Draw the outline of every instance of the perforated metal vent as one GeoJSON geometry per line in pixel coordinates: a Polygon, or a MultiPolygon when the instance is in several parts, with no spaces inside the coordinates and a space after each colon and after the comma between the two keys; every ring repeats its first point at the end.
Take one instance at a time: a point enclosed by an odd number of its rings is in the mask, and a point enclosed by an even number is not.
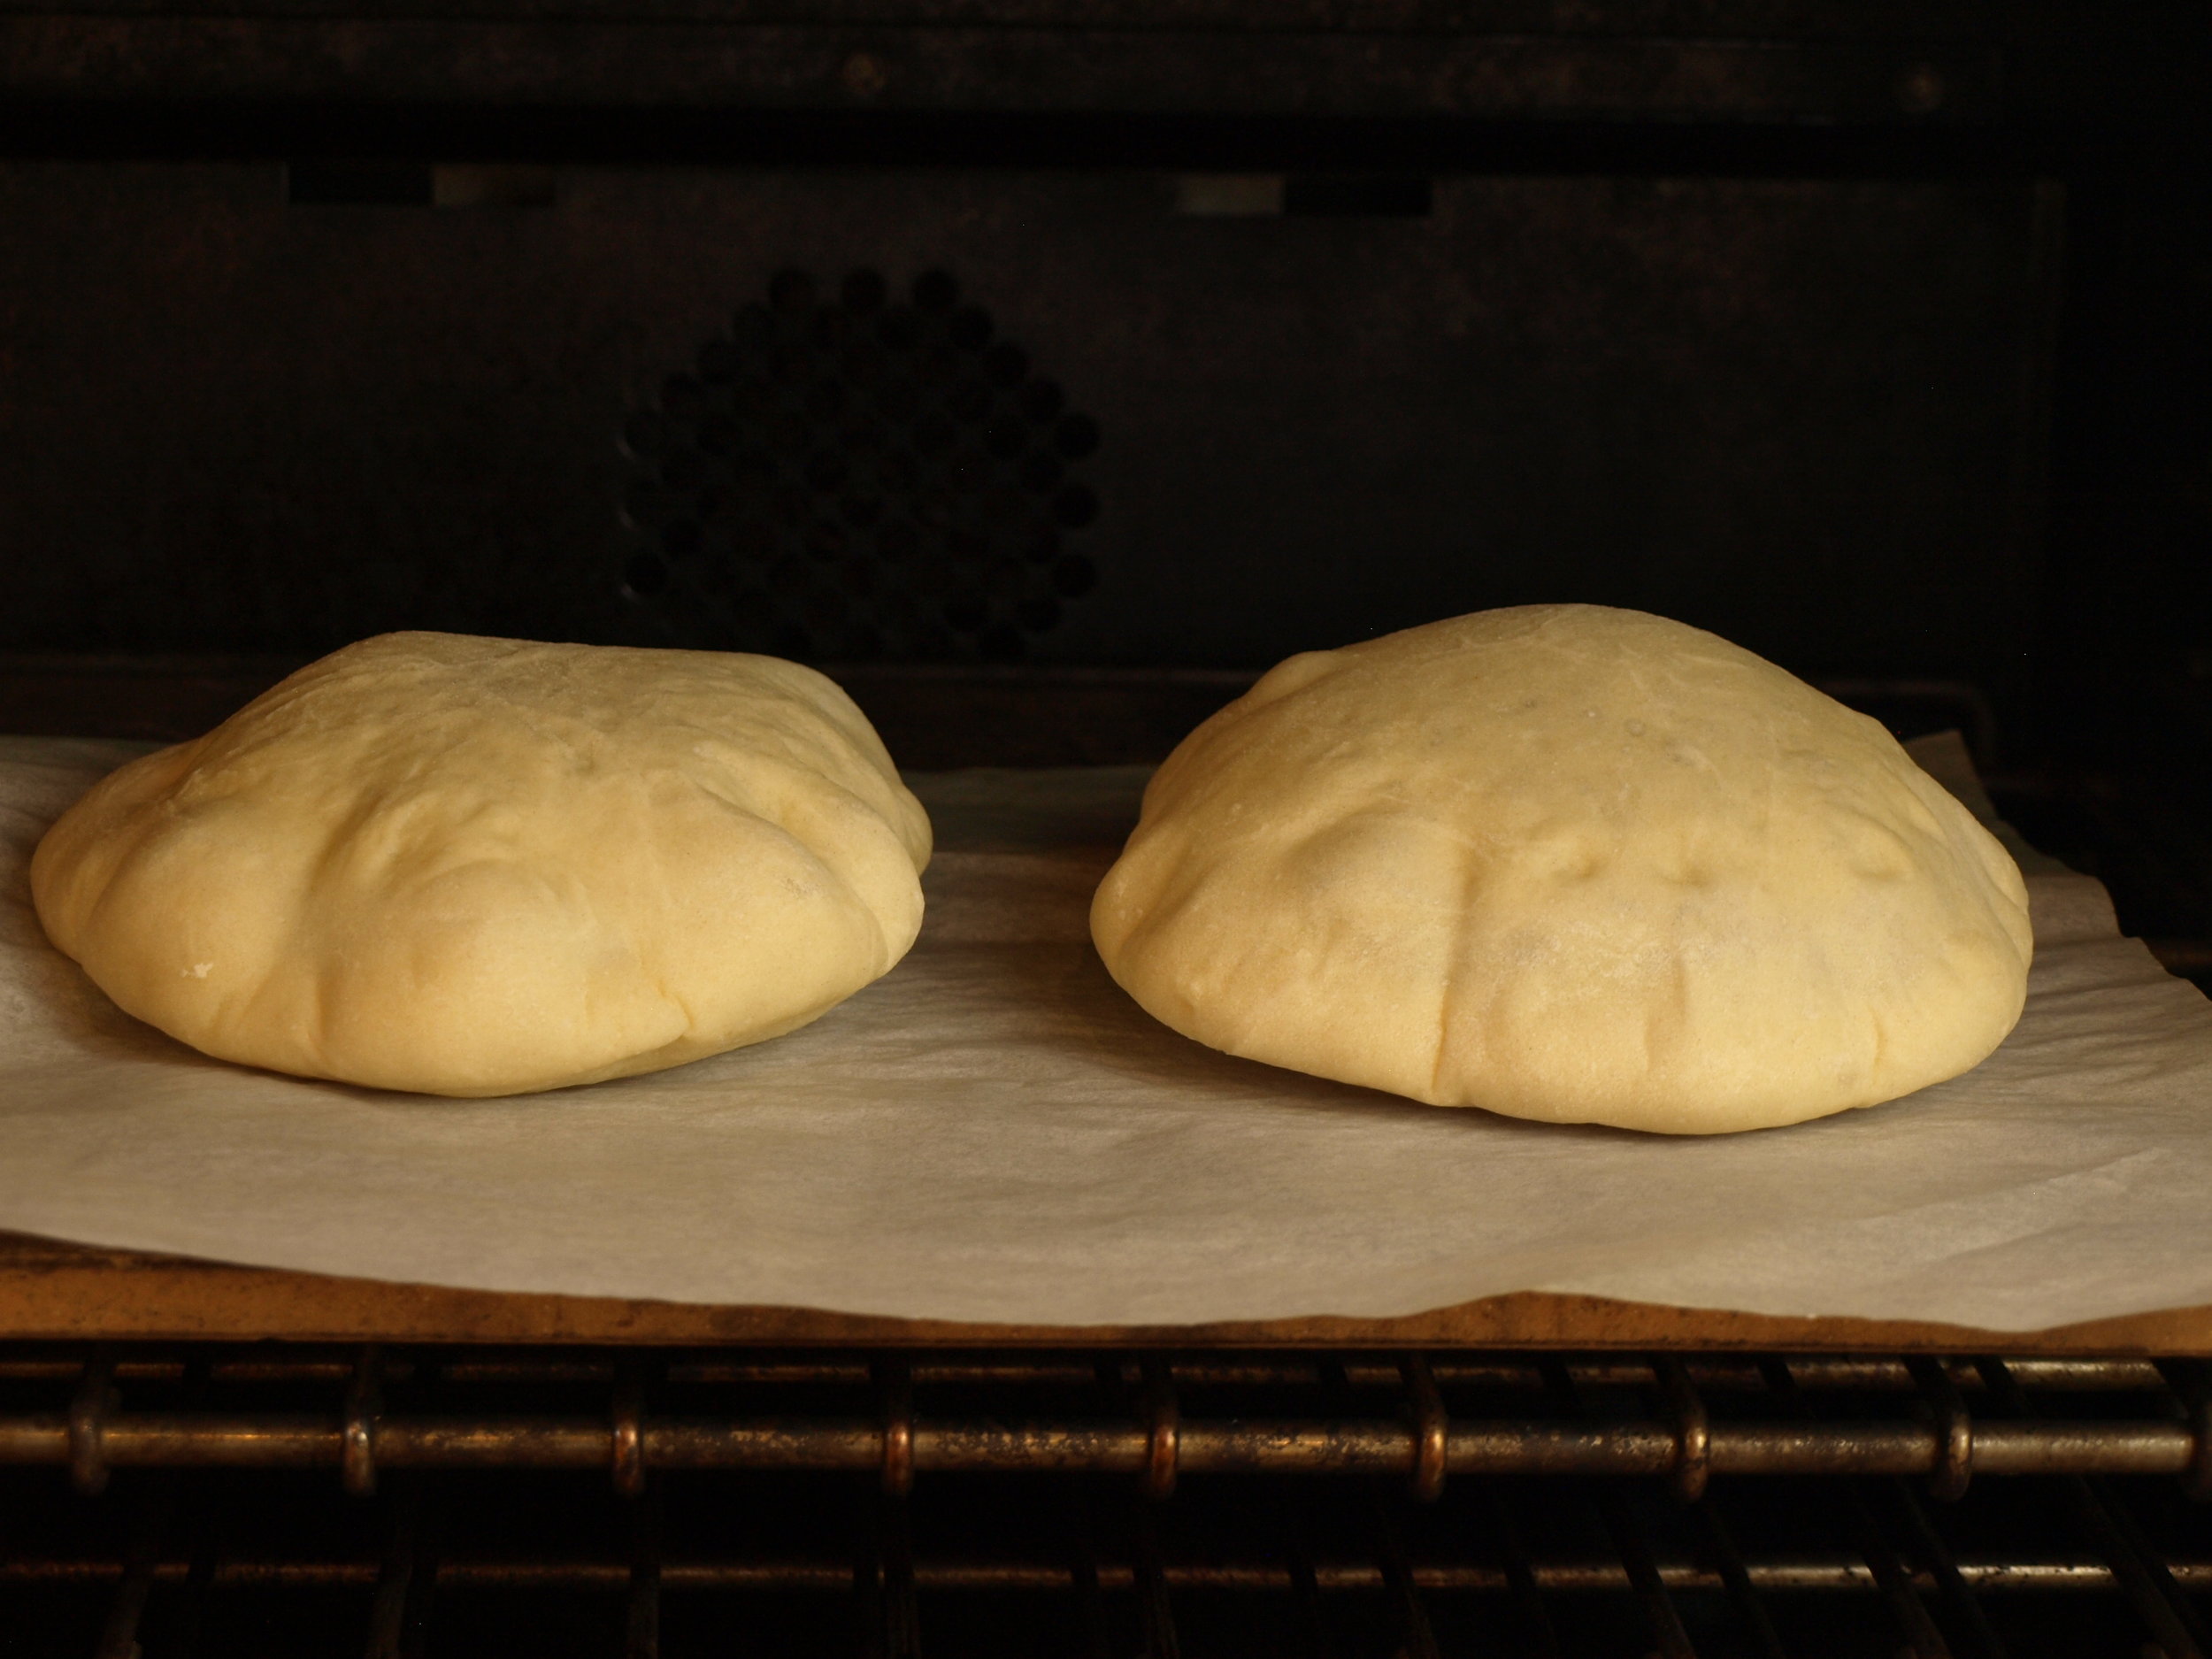
{"type": "Polygon", "coordinates": [[[670,377],[655,403],[628,418],[623,440],[634,467],[625,502],[621,580],[626,597],[670,644],[757,650],[813,660],[1014,658],[1097,580],[1092,563],[1066,542],[1098,514],[1097,496],[1070,471],[1099,444],[1096,421],[1069,408],[1059,383],[1033,372],[1028,357],[940,270],[922,274],[896,303],[879,273],[861,268],[826,297],[810,274],[788,269],[772,280],[767,302],[741,308],[729,334],[705,342],[692,372],[670,377]]]}

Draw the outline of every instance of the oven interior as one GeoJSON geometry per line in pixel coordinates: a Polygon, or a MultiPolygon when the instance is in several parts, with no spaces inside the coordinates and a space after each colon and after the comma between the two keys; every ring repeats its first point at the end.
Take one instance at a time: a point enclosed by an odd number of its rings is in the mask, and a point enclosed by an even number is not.
{"type": "Polygon", "coordinates": [[[2195,972],[2212,929],[2203,823],[2212,511],[2205,23],[2193,9],[1664,0],[1629,10],[1522,5],[1174,6],[1159,0],[645,5],[620,15],[480,0],[436,17],[288,1],[255,22],[197,6],[170,26],[92,10],[16,22],[0,59],[0,324],[9,396],[0,402],[0,715],[12,730],[186,736],[306,658],[396,627],[771,650],[840,669],[908,765],[1157,759],[1194,718],[1279,657],[1486,606],[1576,599],[1650,609],[1717,630],[1912,733],[1958,726],[2029,833],[2113,886],[2125,925],[2195,972]]]}
{"type": "MultiPolygon", "coordinates": [[[[1663,0],[1632,6],[1049,0],[450,7],[277,0],[254,12],[60,4],[0,18],[0,730],[171,740],[193,734],[322,650],[391,627],[772,651],[829,667],[910,767],[1148,762],[1277,658],[1488,605],[1578,599],[1660,611],[1736,639],[1910,734],[1956,726],[2027,837],[2110,886],[2123,926],[2201,985],[2212,972],[2212,164],[2207,21],[2192,8],[1663,0]]],[[[700,1653],[2199,1655],[2212,1646],[2212,1422],[2188,1360],[1839,1355],[481,1348],[103,1341],[93,1306],[81,1342],[16,1341],[0,1359],[0,1654],[700,1653]]]]}

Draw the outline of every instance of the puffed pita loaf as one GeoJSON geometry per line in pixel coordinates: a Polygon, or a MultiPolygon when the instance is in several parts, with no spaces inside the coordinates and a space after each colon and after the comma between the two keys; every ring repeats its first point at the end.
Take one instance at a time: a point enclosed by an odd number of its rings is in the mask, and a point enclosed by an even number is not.
{"type": "Polygon", "coordinates": [[[1230,1053],[1444,1105],[1473,1105],[1518,1117],[1686,1134],[1772,1126],[1890,1100],[1972,1068],[1999,1044],[2021,1013],[2032,945],[2024,880],[2004,849],[1882,728],[1763,660],[1708,633],[1636,611],[1566,604],[1486,611],[1285,662],[1185,740],[1148,785],[1139,826],[1093,902],[1093,938],[1111,974],[1143,1007],[1175,1030],[1230,1053]]]}
{"type": "Polygon", "coordinates": [[[892,967],[917,936],[930,826],[866,719],[831,680],[801,665],[757,656],[560,645],[414,632],[365,640],[302,670],[203,738],[148,756],[110,775],[51,826],[33,859],[34,899],[49,936],[125,1010],[210,1055],[292,1073],[454,1096],[516,1094],[655,1070],[780,1034],[810,1020],[892,967]]]}

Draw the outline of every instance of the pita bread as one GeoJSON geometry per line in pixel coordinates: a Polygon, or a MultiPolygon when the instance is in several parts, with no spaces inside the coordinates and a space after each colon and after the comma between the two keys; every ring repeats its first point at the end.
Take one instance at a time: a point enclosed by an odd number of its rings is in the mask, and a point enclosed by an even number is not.
{"type": "Polygon", "coordinates": [[[1094,896],[1092,934],[1114,979],[1167,1025],[1220,1050],[1444,1105],[1474,1105],[1519,1117],[1690,1134],[1777,1125],[1895,1098],[1971,1068],[1998,1045],[2021,1013],[2032,946],[2024,881],[2004,849],[1879,726],[1750,653],[1693,627],[1629,611],[1540,605],[1480,613],[1283,663],[1183,741],[1148,785],[1139,826],[1094,896]]]}

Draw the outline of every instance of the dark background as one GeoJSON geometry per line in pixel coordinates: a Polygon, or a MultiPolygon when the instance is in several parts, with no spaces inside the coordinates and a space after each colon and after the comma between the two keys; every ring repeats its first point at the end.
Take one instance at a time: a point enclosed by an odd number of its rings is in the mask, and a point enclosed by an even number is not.
{"type": "Polygon", "coordinates": [[[1908,725],[1956,720],[2015,774],[2150,779],[2191,822],[2212,717],[2212,135],[2205,7],[1880,0],[476,0],[433,11],[392,0],[134,6],[4,0],[0,42],[0,707],[17,729],[184,729],[288,664],[391,626],[744,647],[850,664],[864,687],[957,682],[962,664],[1031,664],[1025,684],[1087,687],[1055,718],[1185,718],[1280,656],[1491,604],[1580,598],[1654,609],[1712,627],[1908,725]]]}

